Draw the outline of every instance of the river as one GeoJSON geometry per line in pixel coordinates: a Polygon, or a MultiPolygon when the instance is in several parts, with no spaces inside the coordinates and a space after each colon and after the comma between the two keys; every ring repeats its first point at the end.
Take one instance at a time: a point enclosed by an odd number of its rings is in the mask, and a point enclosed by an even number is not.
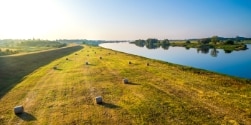
{"type": "Polygon", "coordinates": [[[183,47],[162,47],[151,49],[147,48],[146,46],[142,47],[137,46],[128,42],[122,42],[118,43],[105,43],[98,45],[102,47],[127,53],[141,56],[153,59],[161,60],[164,61],[177,64],[203,69],[228,75],[233,76],[244,78],[251,79],[251,48],[251,44],[247,44],[247,47],[250,48],[250,49],[238,51],[226,52],[225,51],[221,49],[199,50],[196,48],[190,48],[190,49],[183,47]]]}

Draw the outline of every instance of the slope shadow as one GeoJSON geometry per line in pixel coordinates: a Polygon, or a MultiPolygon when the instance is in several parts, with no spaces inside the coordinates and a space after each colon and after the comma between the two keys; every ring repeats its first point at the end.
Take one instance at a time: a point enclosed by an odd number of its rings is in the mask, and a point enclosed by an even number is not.
{"type": "Polygon", "coordinates": [[[36,117],[35,117],[29,113],[25,112],[21,113],[23,114],[16,114],[16,116],[17,116],[23,120],[26,121],[33,121],[37,120],[36,117]]]}
{"type": "Polygon", "coordinates": [[[0,57],[0,99],[18,83],[22,81],[23,78],[34,71],[40,67],[45,65],[48,64],[56,59],[63,57],[83,48],[82,46],[72,46],[74,47],[70,47],[53,50],[27,54],[26,55],[10,56],[0,57]]]}

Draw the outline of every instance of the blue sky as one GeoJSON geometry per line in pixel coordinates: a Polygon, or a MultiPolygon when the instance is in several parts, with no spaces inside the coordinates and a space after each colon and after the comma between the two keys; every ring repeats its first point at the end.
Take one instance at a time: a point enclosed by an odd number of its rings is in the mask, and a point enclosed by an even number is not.
{"type": "Polygon", "coordinates": [[[251,37],[251,0],[22,0],[21,2],[17,0],[0,0],[0,13],[1,17],[0,26],[0,39],[13,38],[18,38],[25,39],[29,38],[54,39],[91,39],[114,40],[129,40],[153,38],[164,39],[184,39],[209,37],[216,35],[226,37],[236,37],[237,35],[247,37],[251,37]]]}

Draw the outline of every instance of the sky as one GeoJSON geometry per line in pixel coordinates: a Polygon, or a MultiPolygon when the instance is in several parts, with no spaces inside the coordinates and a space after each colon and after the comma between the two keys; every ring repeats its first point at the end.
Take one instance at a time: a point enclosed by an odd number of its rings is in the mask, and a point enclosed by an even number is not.
{"type": "Polygon", "coordinates": [[[131,40],[152,38],[163,39],[185,39],[210,37],[215,35],[223,37],[237,37],[235,36],[251,37],[251,0],[0,0],[0,39],[47,39],[51,40],[60,39],[78,39],[101,40],[131,40]]]}

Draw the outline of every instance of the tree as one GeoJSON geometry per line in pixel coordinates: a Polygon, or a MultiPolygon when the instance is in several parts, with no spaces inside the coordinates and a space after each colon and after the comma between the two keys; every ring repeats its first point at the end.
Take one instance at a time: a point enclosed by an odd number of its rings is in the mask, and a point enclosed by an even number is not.
{"type": "Polygon", "coordinates": [[[150,39],[150,38],[146,40],[146,47],[149,49],[154,49],[160,47],[159,40],[157,39],[150,39]]]}
{"type": "Polygon", "coordinates": [[[215,44],[218,44],[216,43],[220,41],[219,40],[218,36],[212,36],[211,38],[211,42],[215,44]]]}
{"type": "Polygon", "coordinates": [[[224,43],[227,45],[234,45],[234,41],[232,40],[228,40],[224,43]]]}
{"type": "Polygon", "coordinates": [[[149,44],[153,44],[158,43],[158,39],[152,39],[150,38],[145,41],[149,44]]]}
{"type": "Polygon", "coordinates": [[[140,40],[135,40],[137,41],[133,42],[136,46],[143,47],[145,46],[145,40],[138,39],[140,40]]]}
{"type": "Polygon", "coordinates": [[[186,44],[190,44],[191,43],[189,39],[188,41],[187,39],[186,44]]]}
{"type": "Polygon", "coordinates": [[[161,44],[164,45],[169,45],[170,43],[168,39],[165,39],[161,41],[161,44]]]}
{"type": "Polygon", "coordinates": [[[10,50],[8,49],[6,49],[6,53],[9,54],[10,54],[10,50]]]}
{"type": "Polygon", "coordinates": [[[202,44],[207,44],[211,41],[210,38],[205,38],[198,41],[198,42],[202,44]]]}

